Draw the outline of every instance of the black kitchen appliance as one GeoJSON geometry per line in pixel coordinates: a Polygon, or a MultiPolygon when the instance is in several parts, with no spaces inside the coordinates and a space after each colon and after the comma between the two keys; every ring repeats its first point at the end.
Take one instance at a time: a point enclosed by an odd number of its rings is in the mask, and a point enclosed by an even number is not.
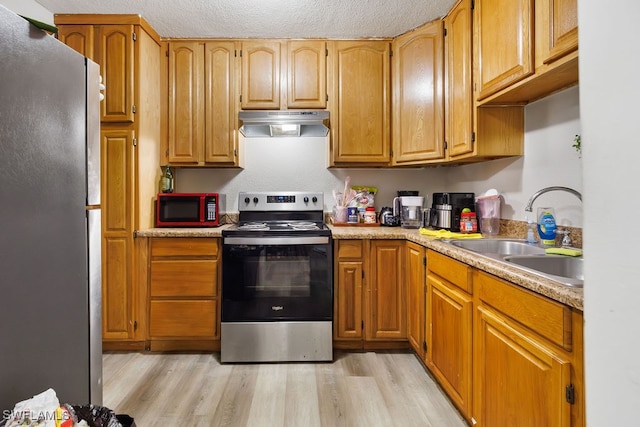
{"type": "Polygon", "coordinates": [[[221,334],[221,362],[234,362],[333,361],[332,334],[333,300],[333,262],[331,232],[324,223],[323,192],[271,192],[239,193],[239,223],[223,231],[221,334]]]}
{"type": "Polygon", "coordinates": [[[460,232],[460,221],[462,210],[468,208],[475,213],[475,197],[474,193],[468,193],[464,192],[452,193],[440,192],[442,193],[433,193],[432,206],[430,213],[430,226],[437,229],[444,229],[456,232],[460,232]]]}

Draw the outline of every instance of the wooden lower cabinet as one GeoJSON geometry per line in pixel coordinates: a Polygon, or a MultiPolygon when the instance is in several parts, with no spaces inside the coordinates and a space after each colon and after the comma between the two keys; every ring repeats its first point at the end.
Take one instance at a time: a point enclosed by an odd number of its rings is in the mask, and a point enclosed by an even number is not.
{"type": "Polygon", "coordinates": [[[405,257],[407,279],[407,333],[409,344],[419,357],[424,360],[426,356],[425,325],[426,283],[426,249],[422,246],[412,242],[406,242],[405,257]]]}
{"type": "Polygon", "coordinates": [[[366,242],[362,240],[335,240],[334,288],[334,340],[338,348],[348,348],[354,341],[357,348],[362,343],[364,326],[363,313],[363,306],[364,258],[364,247],[366,242]]]}
{"type": "Polygon", "coordinates": [[[220,277],[218,265],[218,258],[220,250],[220,238],[151,238],[149,246],[149,323],[148,327],[149,347],[151,351],[182,350],[218,350],[220,346],[220,318],[219,313],[220,277]]]}
{"type": "Polygon", "coordinates": [[[366,318],[365,325],[366,340],[396,340],[406,342],[407,338],[406,303],[406,292],[404,268],[404,252],[405,242],[401,240],[371,240],[369,275],[366,281],[367,291],[370,295],[365,301],[366,318]]]}
{"type": "Polygon", "coordinates": [[[480,426],[584,426],[583,344],[582,313],[477,270],[474,274],[474,283],[478,299],[475,312],[473,420],[480,426]]]}
{"type": "Polygon", "coordinates": [[[473,305],[471,292],[471,267],[429,249],[427,256],[427,346],[426,363],[429,368],[453,402],[468,420],[471,415],[472,381],[472,327],[473,305]]]}
{"type": "Polygon", "coordinates": [[[404,250],[405,242],[401,240],[335,240],[334,297],[334,347],[340,349],[368,349],[407,348],[406,289],[404,278],[404,250]]]}
{"type": "Polygon", "coordinates": [[[475,426],[497,427],[508,426],[584,426],[584,392],[583,317],[582,312],[484,272],[432,250],[427,250],[426,365],[468,422],[475,426]]]}

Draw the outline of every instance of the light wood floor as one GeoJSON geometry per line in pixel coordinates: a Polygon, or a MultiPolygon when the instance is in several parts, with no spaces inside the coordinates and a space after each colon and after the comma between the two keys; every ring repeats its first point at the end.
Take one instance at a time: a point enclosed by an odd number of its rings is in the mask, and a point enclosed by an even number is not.
{"type": "Polygon", "coordinates": [[[219,353],[206,354],[107,353],[103,357],[104,405],[120,414],[128,414],[134,418],[138,427],[237,426],[265,427],[360,426],[436,427],[467,426],[464,421],[413,354],[406,352],[336,352],[334,363],[240,364],[219,364],[219,353]]]}

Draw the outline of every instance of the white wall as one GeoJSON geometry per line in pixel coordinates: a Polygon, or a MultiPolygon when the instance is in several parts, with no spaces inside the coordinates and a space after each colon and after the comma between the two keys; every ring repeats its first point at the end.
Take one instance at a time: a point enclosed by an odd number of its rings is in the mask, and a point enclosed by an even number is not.
{"type": "MultiPolygon", "coordinates": [[[[451,191],[472,191],[479,195],[490,188],[497,188],[504,197],[501,217],[508,219],[525,220],[524,207],[532,194],[543,187],[554,185],[568,186],[582,192],[582,162],[572,145],[575,134],[580,133],[579,90],[574,87],[527,106],[525,112],[525,156],[455,167],[400,169],[327,169],[326,160],[328,149],[327,140],[322,138],[285,139],[253,138],[245,140],[245,169],[180,169],[176,175],[176,191],[216,191],[227,194],[227,212],[237,212],[237,192],[251,190],[319,190],[325,192],[327,212],[332,208],[332,189],[342,189],[345,176],[350,176],[353,184],[377,186],[379,190],[376,207],[389,206],[397,190],[418,190],[427,197],[426,205],[430,205],[432,192],[451,191]]],[[[547,205],[555,207],[558,224],[582,228],[582,204],[574,195],[563,192],[543,194],[533,207],[547,205]]]]}
{"type": "Polygon", "coordinates": [[[238,212],[237,195],[239,191],[264,191],[287,190],[321,191],[325,192],[325,211],[330,211],[333,205],[332,190],[342,191],[345,177],[350,176],[352,185],[378,186],[379,191],[375,199],[376,207],[390,206],[397,190],[418,190],[422,196],[444,186],[443,177],[439,169],[402,169],[398,170],[382,169],[327,169],[328,138],[249,138],[244,140],[245,169],[179,169],[176,174],[176,191],[216,191],[227,195],[227,212],[238,212]]]}
{"type": "Polygon", "coordinates": [[[576,227],[582,227],[582,203],[574,196],[565,192],[554,192],[546,193],[538,198],[533,205],[533,213],[526,213],[524,209],[530,197],[538,190],[550,186],[566,186],[582,192],[582,160],[572,146],[575,135],[580,133],[579,91],[578,87],[574,87],[525,106],[525,120],[524,157],[512,159],[502,159],[481,163],[446,169],[446,178],[447,188],[451,191],[472,191],[479,195],[491,188],[497,189],[503,197],[501,218],[524,221],[527,214],[535,222],[536,207],[550,206],[555,208],[557,222],[561,225],[576,227]]]}
{"type": "Polygon", "coordinates": [[[0,4],[17,14],[31,18],[54,26],[54,21],[53,14],[34,0],[0,0],[0,4]]]}
{"type": "Polygon", "coordinates": [[[640,59],[635,53],[638,37],[637,20],[640,15],[640,3],[636,0],[611,0],[606,2],[596,1],[581,1],[579,5],[580,83],[580,107],[582,124],[585,201],[584,250],[589,263],[585,263],[585,349],[587,401],[587,424],[591,427],[640,425],[640,311],[640,270],[638,260],[638,246],[633,219],[640,208],[639,190],[640,124],[638,104],[640,89],[637,79],[640,59]]]}

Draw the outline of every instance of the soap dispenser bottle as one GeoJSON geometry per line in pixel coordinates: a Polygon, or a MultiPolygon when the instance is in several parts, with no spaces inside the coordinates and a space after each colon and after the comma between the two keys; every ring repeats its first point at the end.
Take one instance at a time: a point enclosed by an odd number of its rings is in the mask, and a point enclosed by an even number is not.
{"type": "Polygon", "coordinates": [[[538,224],[537,228],[541,243],[546,246],[555,246],[556,228],[557,228],[556,223],[555,216],[553,208],[546,207],[544,208],[538,208],[538,224]]]}
{"type": "Polygon", "coordinates": [[[536,231],[536,225],[531,219],[527,218],[527,230],[526,235],[525,242],[531,244],[536,244],[537,242],[535,237],[536,231]]]}

